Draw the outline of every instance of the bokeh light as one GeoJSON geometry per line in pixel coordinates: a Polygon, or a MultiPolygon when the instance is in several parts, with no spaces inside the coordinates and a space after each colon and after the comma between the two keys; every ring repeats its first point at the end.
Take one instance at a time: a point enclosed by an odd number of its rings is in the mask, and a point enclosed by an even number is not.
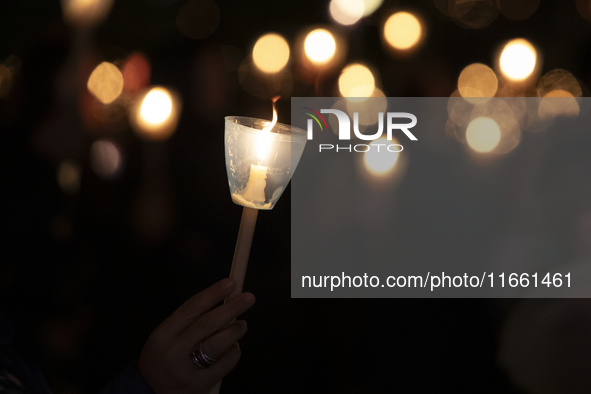
{"type": "Polygon", "coordinates": [[[580,112],[580,106],[575,97],[568,91],[560,89],[556,89],[549,92],[541,99],[539,109],[539,117],[543,120],[551,120],[557,117],[577,117],[580,112]]]}
{"type": "Polygon", "coordinates": [[[374,91],[375,85],[375,79],[371,71],[365,66],[361,64],[351,64],[344,68],[340,76],[338,81],[340,93],[344,97],[370,97],[374,91]]]}
{"type": "Polygon", "coordinates": [[[90,151],[90,165],[94,172],[99,176],[106,179],[112,179],[117,177],[121,172],[123,164],[123,159],[121,151],[115,142],[108,140],[97,140],[92,145],[90,151]]]}
{"type": "Polygon", "coordinates": [[[103,62],[97,66],[91,74],[88,81],[87,86],[88,90],[103,104],[108,104],[116,100],[120,95],[123,89],[124,82],[122,73],[119,70],[114,64],[107,62],[103,62]]]}
{"type": "Polygon", "coordinates": [[[415,46],[421,38],[422,32],[422,27],[420,22],[416,16],[408,12],[397,12],[389,17],[384,25],[383,33],[385,39],[389,45],[398,50],[407,50],[415,46]]]}
{"type": "Polygon", "coordinates": [[[131,94],[137,93],[140,90],[145,88],[149,85],[151,73],[151,69],[150,64],[145,56],[138,52],[133,52],[126,60],[122,69],[122,74],[124,82],[123,90],[131,94]]]}
{"type": "MultiPolygon", "coordinates": [[[[555,69],[545,74],[538,83],[538,95],[541,97],[546,97],[549,93],[559,91],[568,92],[571,97],[581,97],[583,92],[581,85],[575,76],[565,69],[555,69]]],[[[556,97],[569,97],[567,96],[553,96],[556,97]]]]}
{"type": "Polygon", "coordinates": [[[366,17],[372,14],[383,4],[383,0],[364,0],[364,9],[363,16],[366,17]]]}
{"type": "Polygon", "coordinates": [[[494,97],[498,88],[498,80],[496,75],[490,67],[480,63],[474,63],[464,68],[458,79],[458,90],[462,97],[468,98],[473,98],[494,97]]]}
{"type": "Polygon", "coordinates": [[[334,57],[336,49],[336,42],[334,36],[328,31],[324,29],[316,29],[307,34],[304,44],[304,48],[307,58],[314,64],[319,65],[327,63],[334,57]]]}
{"type": "Polygon", "coordinates": [[[530,77],[534,71],[536,66],[537,56],[536,50],[531,43],[524,39],[514,39],[505,45],[501,54],[499,63],[501,71],[505,77],[512,81],[523,81],[530,77]]]}
{"type": "Polygon", "coordinates": [[[161,141],[169,138],[175,131],[180,110],[180,101],[177,95],[172,91],[163,87],[154,87],[146,93],[140,96],[137,100],[131,111],[132,115],[130,116],[132,127],[140,136],[149,140],[156,140],[161,141]]]}
{"type": "Polygon", "coordinates": [[[142,103],[140,109],[140,116],[149,124],[154,125],[161,124],[169,118],[172,112],[172,99],[169,93],[165,89],[159,88],[154,88],[147,94],[142,103]]]}
{"type": "Polygon", "coordinates": [[[262,71],[266,73],[276,73],[285,67],[290,57],[290,50],[287,41],[281,36],[275,33],[271,33],[263,36],[258,39],[253,49],[253,60],[255,65],[262,71]]]}
{"type": "Polygon", "coordinates": [[[478,117],[470,122],[466,131],[466,140],[471,149],[480,153],[488,153],[495,149],[499,144],[501,137],[501,132],[498,124],[492,119],[488,117],[478,117]]]}
{"type": "Polygon", "coordinates": [[[178,29],[186,36],[193,39],[204,39],[211,35],[216,29],[220,20],[220,11],[214,0],[191,0],[180,9],[176,20],[178,29]]]}
{"type": "Polygon", "coordinates": [[[369,144],[369,150],[364,153],[364,163],[367,169],[372,175],[381,177],[389,174],[392,170],[397,162],[402,148],[395,139],[389,140],[385,137],[380,137],[369,144]]]}
{"type": "Polygon", "coordinates": [[[344,25],[351,25],[355,23],[361,19],[364,15],[365,9],[365,5],[363,0],[331,0],[329,7],[329,11],[332,18],[338,23],[344,25]]]}
{"type": "Polygon", "coordinates": [[[61,0],[63,16],[70,23],[78,27],[87,28],[93,27],[105,19],[111,10],[114,0],[61,0]]]}
{"type": "Polygon", "coordinates": [[[80,186],[81,170],[80,165],[76,162],[72,160],[65,160],[58,166],[57,173],[57,181],[60,188],[65,194],[76,194],[79,190],[80,186]]]}

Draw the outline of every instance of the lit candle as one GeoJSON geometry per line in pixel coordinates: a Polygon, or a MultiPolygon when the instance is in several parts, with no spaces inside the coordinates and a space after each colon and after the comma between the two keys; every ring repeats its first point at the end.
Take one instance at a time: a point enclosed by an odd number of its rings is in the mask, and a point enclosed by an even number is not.
{"type": "MultiPolygon", "coordinates": [[[[260,119],[230,116],[225,118],[225,151],[227,176],[233,201],[238,205],[242,205],[243,209],[230,276],[236,282],[236,287],[227,299],[231,299],[239,295],[242,291],[251,246],[259,210],[271,210],[287,186],[302,154],[307,140],[305,131],[288,125],[277,123],[277,113],[274,104],[278,97],[273,99],[273,120],[269,122],[260,119]],[[269,187],[269,201],[264,192],[269,187]],[[271,178],[267,180],[267,174],[272,174],[271,178]],[[245,185],[246,174],[249,178],[245,185]],[[271,132],[275,127],[275,133],[271,132]]],[[[221,380],[210,393],[215,394],[219,392],[221,380]]]]}
{"type": "Polygon", "coordinates": [[[273,99],[273,118],[269,125],[262,129],[256,139],[256,148],[259,164],[252,164],[250,170],[249,179],[243,190],[232,195],[233,201],[241,205],[256,208],[268,208],[270,204],[264,204],[266,200],[265,191],[268,166],[261,165],[267,156],[271,143],[271,131],[277,122],[277,114],[275,106],[275,102],[279,99],[279,95],[273,99]]]}
{"type": "Polygon", "coordinates": [[[266,186],[266,182],[267,172],[268,167],[260,165],[251,165],[251,167],[249,179],[245,187],[241,193],[241,196],[247,201],[255,203],[264,203],[265,199],[265,195],[264,190],[266,186]]]}

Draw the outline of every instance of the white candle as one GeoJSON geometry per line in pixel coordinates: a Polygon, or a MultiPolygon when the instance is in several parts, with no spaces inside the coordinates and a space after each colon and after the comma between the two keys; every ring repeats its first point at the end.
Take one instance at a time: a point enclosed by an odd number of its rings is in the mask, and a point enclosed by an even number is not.
{"type": "Polygon", "coordinates": [[[266,184],[267,171],[268,167],[260,165],[255,165],[251,165],[251,166],[249,179],[245,187],[240,194],[248,201],[255,203],[264,203],[266,199],[264,191],[266,184]]]}
{"type": "Polygon", "coordinates": [[[271,131],[277,122],[277,114],[275,104],[279,96],[273,98],[273,119],[258,134],[254,140],[254,149],[258,158],[258,164],[251,164],[249,178],[245,187],[240,192],[231,194],[234,202],[240,205],[260,209],[270,209],[271,202],[265,204],[266,199],[264,190],[266,186],[267,171],[270,167],[262,165],[271,150],[272,140],[272,135],[271,131]]]}

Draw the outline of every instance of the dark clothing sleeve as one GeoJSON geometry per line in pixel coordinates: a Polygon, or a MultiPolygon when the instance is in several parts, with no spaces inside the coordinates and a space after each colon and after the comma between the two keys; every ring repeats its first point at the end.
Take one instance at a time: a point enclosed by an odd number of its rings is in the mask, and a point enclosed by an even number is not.
{"type": "Polygon", "coordinates": [[[102,394],[155,394],[148,384],[140,374],[137,368],[137,363],[135,362],[130,365],[118,376],[109,383],[101,393],[102,394]]]}

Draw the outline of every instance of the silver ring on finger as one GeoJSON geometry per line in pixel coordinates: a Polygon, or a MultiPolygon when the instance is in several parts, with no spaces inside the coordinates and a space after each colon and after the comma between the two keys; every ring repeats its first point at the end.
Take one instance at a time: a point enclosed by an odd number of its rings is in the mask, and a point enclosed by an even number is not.
{"type": "Polygon", "coordinates": [[[203,352],[202,347],[202,343],[199,343],[198,348],[197,350],[193,350],[191,353],[191,358],[192,362],[198,366],[203,369],[206,369],[213,365],[216,360],[216,359],[208,356],[203,352]]]}

